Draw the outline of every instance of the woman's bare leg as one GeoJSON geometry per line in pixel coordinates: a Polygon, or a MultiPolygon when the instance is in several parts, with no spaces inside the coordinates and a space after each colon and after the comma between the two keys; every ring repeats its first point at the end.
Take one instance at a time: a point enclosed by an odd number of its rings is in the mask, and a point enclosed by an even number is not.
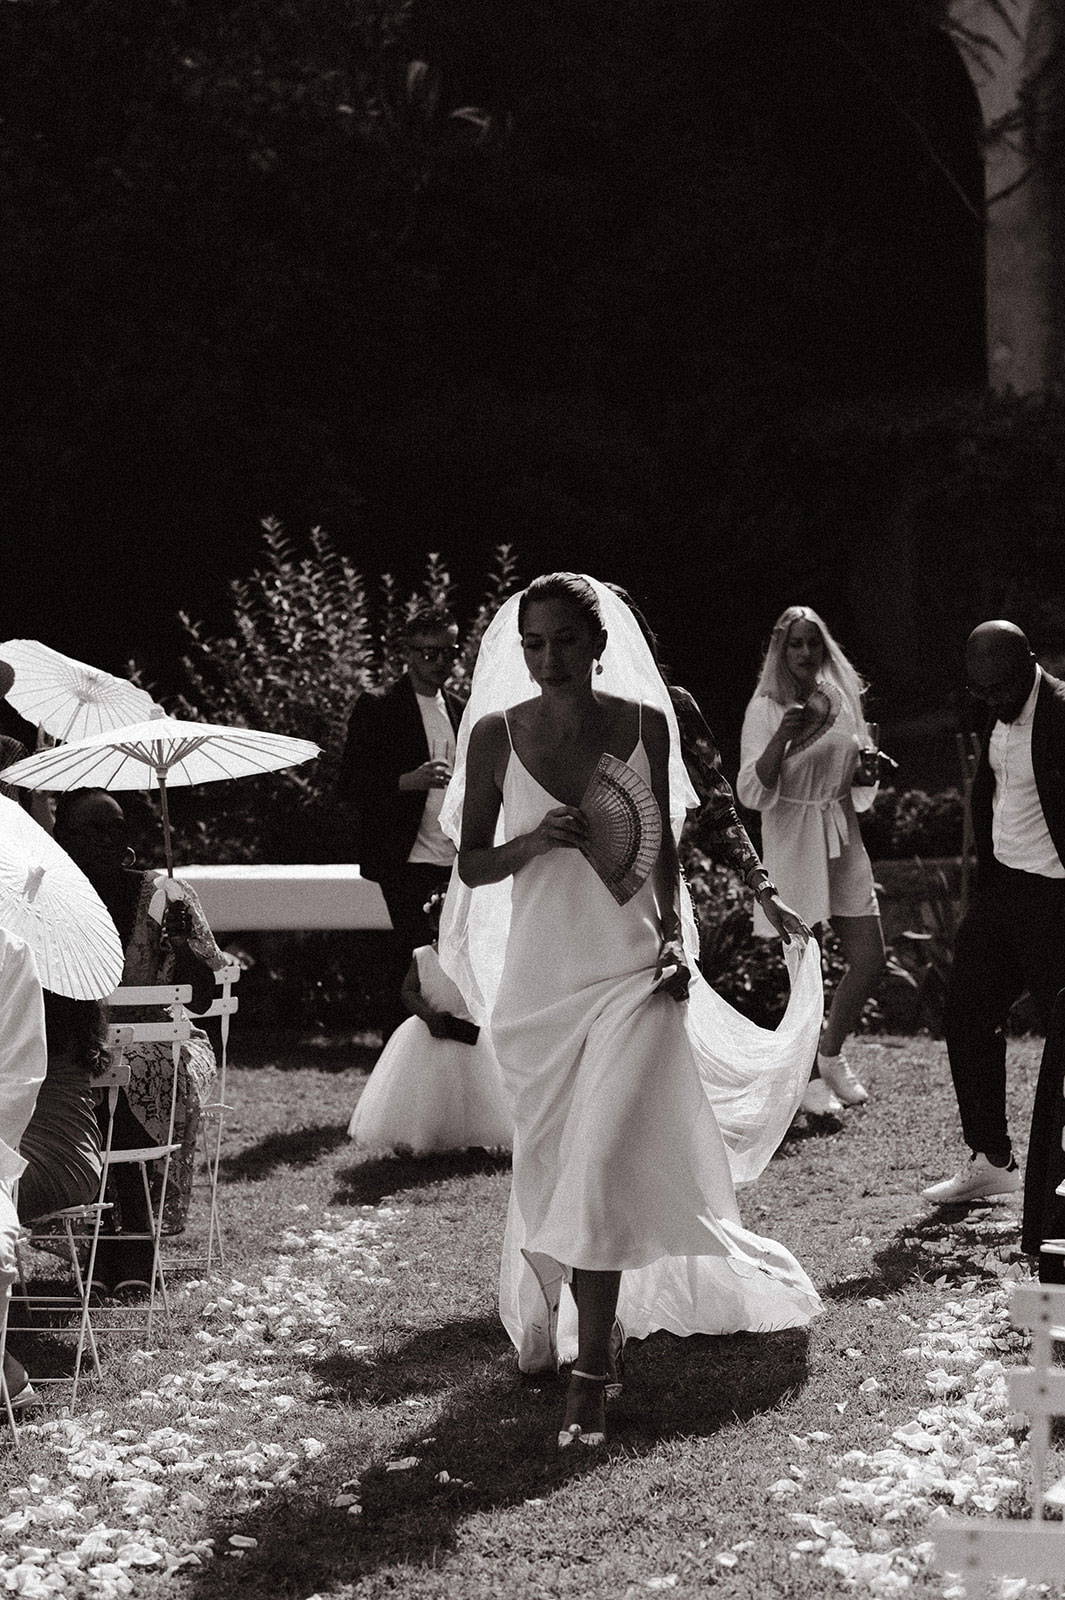
{"type": "Polygon", "coordinates": [[[857,1026],[863,1006],[874,988],[884,968],[885,953],[882,929],[879,916],[849,917],[838,916],[831,919],[847,965],[844,975],[835,991],[821,1041],[821,1053],[828,1056],[838,1055],[847,1038],[857,1026]]]}
{"type": "MultiPolygon", "coordinates": [[[[606,1376],[608,1372],[610,1339],[615,1317],[621,1278],[620,1272],[573,1269],[572,1289],[578,1310],[578,1351],[575,1370],[595,1377],[606,1376]]],[[[604,1429],[605,1396],[603,1383],[589,1383],[576,1376],[570,1380],[563,1423],[565,1429],[576,1422],[585,1433],[604,1429]]]]}

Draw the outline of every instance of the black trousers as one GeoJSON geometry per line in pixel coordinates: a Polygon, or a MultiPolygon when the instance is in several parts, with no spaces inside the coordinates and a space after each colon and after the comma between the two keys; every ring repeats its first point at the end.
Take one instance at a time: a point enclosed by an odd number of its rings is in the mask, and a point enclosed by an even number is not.
{"type": "MultiPolygon", "coordinates": [[[[1065,988],[1057,996],[1044,1048],[1033,1113],[1025,1176],[1022,1247],[1026,1253],[1036,1256],[1044,1239],[1065,1239],[1065,1196],[1057,1193],[1058,1187],[1065,1184],[1065,995],[1065,988]]],[[[1042,1260],[1040,1274],[1042,1281],[1065,1282],[1065,1258],[1047,1256],[1042,1260]]]]}
{"type": "Polygon", "coordinates": [[[422,908],[433,892],[446,890],[451,874],[451,868],[424,863],[407,863],[380,875],[378,880],[393,927],[390,937],[388,964],[388,987],[386,1026],[390,1033],[408,1015],[399,999],[399,992],[414,949],[431,942],[435,935],[435,926],[422,908]]]}
{"type": "MultiPolygon", "coordinates": [[[[966,1143],[998,1164],[1009,1160],[1011,1150],[1005,1104],[1005,1024],[1010,1007],[1027,988],[1049,1030],[1058,991],[1065,986],[1065,882],[995,865],[982,875],[975,899],[958,932],[946,1003],[945,1031],[948,1055],[966,1143]]],[[[1037,1107],[1053,1094],[1053,1077],[1061,1094],[1060,1071],[1045,1055],[1036,1100],[1037,1107]]]]}

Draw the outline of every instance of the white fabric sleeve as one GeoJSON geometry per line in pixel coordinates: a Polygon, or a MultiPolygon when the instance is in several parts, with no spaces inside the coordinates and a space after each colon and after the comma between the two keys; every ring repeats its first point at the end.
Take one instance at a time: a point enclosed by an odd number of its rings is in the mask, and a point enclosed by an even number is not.
{"type": "Polygon", "coordinates": [[[16,1210],[11,1196],[9,1183],[0,1179],[0,1326],[6,1314],[8,1293],[11,1285],[18,1278],[16,1248],[20,1227],[16,1210]]]}
{"type": "MultiPolygon", "coordinates": [[[[28,946],[8,935],[0,935],[0,1140],[9,1152],[16,1152],[35,1108],[38,1092],[46,1074],[47,1056],[42,992],[33,955],[28,946]]],[[[4,1170],[0,1176],[11,1177],[16,1173],[4,1170]]],[[[18,1158],[20,1172],[24,1163],[18,1158]]]]}
{"type": "Polygon", "coordinates": [[[779,792],[779,783],[770,790],[761,781],[754,767],[779,726],[784,714],[784,708],[765,695],[757,695],[750,701],[745,714],[741,738],[741,763],[737,781],[737,794],[742,803],[752,809],[763,811],[770,809],[775,805],[779,792]]]}
{"type": "Polygon", "coordinates": [[[879,791],[879,783],[872,785],[853,785],[851,791],[852,802],[856,813],[860,814],[869,811],[872,807],[879,791]]]}

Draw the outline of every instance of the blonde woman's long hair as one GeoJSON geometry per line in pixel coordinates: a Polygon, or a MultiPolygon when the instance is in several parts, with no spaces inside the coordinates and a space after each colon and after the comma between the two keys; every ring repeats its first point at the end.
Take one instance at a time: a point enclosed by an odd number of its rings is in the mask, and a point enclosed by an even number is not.
{"type": "Polygon", "coordinates": [[[780,704],[787,705],[795,701],[797,694],[796,684],[786,666],[785,651],[791,628],[798,621],[811,621],[820,631],[824,645],[824,658],[820,676],[839,692],[859,725],[864,721],[862,698],[868,685],[846,656],[821,617],[808,606],[794,605],[784,610],[774,624],[755,692],[756,696],[765,695],[780,704]]]}

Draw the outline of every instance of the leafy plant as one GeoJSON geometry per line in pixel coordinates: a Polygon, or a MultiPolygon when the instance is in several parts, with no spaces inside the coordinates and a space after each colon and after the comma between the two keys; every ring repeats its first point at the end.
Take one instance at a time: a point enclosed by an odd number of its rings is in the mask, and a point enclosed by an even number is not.
{"type": "MultiPolygon", "coordinates": [[[[276,520],[263,522],[263,563],[248,577],[231,583],[233,632],[215,637],[182,612],[186,649],[181,663],[185,681],[177,712],[199,720],[257,727],[313,740],[323,752],[314,762],[274,775],[235,784],[174,792],[171,805],[181,829],[183,855],[200,863],[253,861],[341,861],[348,858],[348,821],[334,795],[336,776],[352,703],[364,690],[391,682],[400,670],[397,647],[404,620],[422,605],[456,608],[457,596],[448,569],[438,553],[427,556],[425,575],[416,589],[403,594],[390,573],[378,580],[376,603],[361,573],[321,528],[314,528],[301,548],[288,538],[276,520]]],[[[499,546],[483,594],[474,612],[453,679],[459,691],[468,682],[485,626],[517,579],[510,547],[499,546]]]]}
{"type": "Polygon", "coordinates": [[[872,859],[879,860],[959,855],[962,847],[963,802],[960,792],[953,788],[930,794],[918,789],[903,791],[883,787],[879,792],[870,811],[860,818],[863,840],[872,859]]]}
{"type": "Polygon", "coordinates": [[[899,935],[893,946],[892,959],[897,968],[911,977],[915,990],[914,1024],[919,1027],[926,1027],[934,1037],[942,1037],[945,1003],[959,921],[958,911],[945,872],[940,868],[930,869],[916,856],[916,865],[924,873],[926,892],[923,901],[927,925],[921,929],[907,930],[899,935]]]}
{"type": "MultiPolygon", "coordinates": [[[[789,992],[787,972],[778,941],[754,936],[749,892],[732,871],[711,861],[696,845],[686,839],[682,846],[683,864],[700,932],[700,969],[707,982],[739,1011],[764,1027],[775,1027],[786,1009],[789,992]]],[[[826,931],[820,945],[827,1006],[845,968],[839,944],[831,929],[826,931]]],[[[877,1027],[882,1017],[876,997],[867,1001],[860,1024],[866,1029],[877,1027]]]]}

